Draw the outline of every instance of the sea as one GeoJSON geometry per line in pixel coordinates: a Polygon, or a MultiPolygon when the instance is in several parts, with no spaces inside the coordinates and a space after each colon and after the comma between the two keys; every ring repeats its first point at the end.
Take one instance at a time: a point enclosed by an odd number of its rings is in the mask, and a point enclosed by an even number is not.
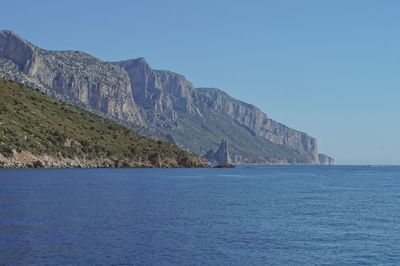
{"type": "Polygon", "coordinates": [[[0,265],[400,265],[400,166],[244,166],[230,169],[0,169],[0,265]]]}

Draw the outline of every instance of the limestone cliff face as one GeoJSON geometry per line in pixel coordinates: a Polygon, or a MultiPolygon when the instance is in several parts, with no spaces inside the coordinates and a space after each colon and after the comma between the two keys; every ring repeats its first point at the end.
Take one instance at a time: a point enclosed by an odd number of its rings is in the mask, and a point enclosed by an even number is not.
{"type": "Polygon", "coordinates": [[[54,97],[62,99],[90,110],[126,122],[140,124],[144,124],[132,96],[132,90],[128,75],[125,71],[117,66],[99,60],[85,53],[73,51],[61,51],[59,52],[42,50],[9,31],[0,31],[0,75],[5,78],[14,80],[28,86],[37,88],[54,97]]]}
{"type": "Polygon", "coordinates": [[[142,130],[142,134],[167,140],[186,148],[199,155],[205,154],[209,148],[217,149],[221,139],[226,139],[230,144],[230,151],[233,163],[304,163],[319,164],[320,158],[316,140],[305,133],[290,128],[271,119],[257,107],[234,99],[221,90],[212,88],[196,88],[184,76],[168,71],[153,70],[143,58],[111,63],[104,62],[82,52],[66,51],[59,52],[42,50],[9,31],[0,31],[0,76],[40,89],[53,97],[62,99],[89,110],[101,114],[142,130]]]}
{"type": "Polygon", "coordinates": [[[334,159],[331,157],[324,154],[319,154],[319,160],[321,165],[333,165],[334,163],[334,159]]]}
{"type": "Polygon", "coordinates": [[[18,69],[20,71],[25,74],[29,72],[37,54],[36,53],[39,49],[21,38],[10,31],[0,31],[0,56],[13,62],[18,69]]]}
{"type": "Polygon", "coordinates": [[[227,142],[226,140],[222,140],[221,143],[216,151],[212,149],[209,150],[204,156],[205,159],[210,162],[214,164],[222,166],[225,165],[231,164],[231,160],[228,147],[227,142]]]}
{"type": "Polygon", "coordinates": [[[129,76],[133,90],[133,96],[137,105],[142,109],[142,114],[148,123],[158,126],[163,127],[179,126],[178,112],[193,113],[192,95],[193,91],[193,85],[182,76],[168,71],[156,71],[152,69],[143,58],[133,60],[129,60],[115,63],[125,69],[129,76]]]}
{"type": "MultiPolygon", "coordinates": [[[[127,71],[134,89],[133,93],[135,101],[142,110],[142,114],[150,125],[155,127],[177,129],[181,128],[187,119],[195,121],[204,121],[204,128],[209,124],[207,120],[212,117],[216,119],[228,119],[232,123],[245,128],[255,141],[257,137],[265,139],[275,144],[284,146],[300,153],[308,163],[319,164],[318,150],[316,139],[311,137],[304,133],[292,129],[271,119],[257,107],[234,99],[221,90],[212,88],[196,88],[183,76],[172,72],[153,70],[143,58],[115,63],[127,71]]],[[[199,150],[192,147],[190,143],[181,143],[190,149],[199,150]]],[[[233,143],[238,142],[230,137],[229,142],[233,143]]],[[[240,154],[234,157],[242,160],[240,154]]],[[[213,139],[214,147],[218,144],[213,139]]],[[[178,135],[172,131],[172,136],[178,135]]],[[[204,131],[204,135],[211,132],[204,131]]],[[[228,132],[229,128],[224,130],[228,132]]]]}
{"type": "Polygon", "coordinates": [[[318,151],[316,139],[311,137],[304,133],[290,128],[267,117],[268,116],[258,108],[254,106],[237,100],[231,97],[221,90],[212,88],[196,89],[195,103],[204,114],[211,112],[215,112],[227,114],[230,118],[239,124],[247,128],[251,134],[264,138],[276,144],[283,145],[298,151],[305,155],[310,161],[310,162],[318,164],[319,160],[318,155],[318,151]]]}

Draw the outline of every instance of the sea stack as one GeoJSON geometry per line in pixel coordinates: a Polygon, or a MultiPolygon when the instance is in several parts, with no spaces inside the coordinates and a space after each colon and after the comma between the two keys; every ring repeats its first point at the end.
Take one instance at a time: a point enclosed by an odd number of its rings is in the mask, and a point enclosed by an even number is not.
{"type": "Polygon", "coordinates": [[[206,159],[217,166],[218,167],[232,167],[231,159],[229,153],[227,142],[224,138],[220,144],[218,148],[215,152],[210,147],[210,149],[206,154],[204,157],[206,159]]]}

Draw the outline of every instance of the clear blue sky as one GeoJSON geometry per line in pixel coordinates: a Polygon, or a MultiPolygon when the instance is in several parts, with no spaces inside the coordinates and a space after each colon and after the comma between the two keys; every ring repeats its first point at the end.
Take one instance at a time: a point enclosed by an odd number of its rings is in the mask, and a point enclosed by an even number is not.
{"type": "Polygon", "coordinates": [[[306,132],[318,139],[320,151],[335,157],[338,164],[400,164],[400,33],[400,1],[381,0],[289,1],[211,1],[163,0],[121,1],[31,1],[3,0],[1,4],[0,28],[13,30],[42,48],[57,50],[62,49],[82,50],[105,60],[120,60],[143,56],[154,68],[171,70],[183,74],[197,86],[219,87],[238,99],[257,105],[272,118],[292,127],[306,132]]]}

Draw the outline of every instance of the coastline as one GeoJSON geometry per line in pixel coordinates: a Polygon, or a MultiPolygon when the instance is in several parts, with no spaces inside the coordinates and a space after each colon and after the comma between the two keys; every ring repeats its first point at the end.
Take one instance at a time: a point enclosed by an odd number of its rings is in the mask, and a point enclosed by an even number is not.
{"type": "Polygon", "coordinates": [[[101,157],[92,159],[82,158],[64,158],[62,157],[58,158],[54,156],[46,155],[35,155],[30,152],[25,151],[19,152],[14,151],[11,157],[5,157],[0,152],[0,168],[209,168],[208,164],[204,162],[193,162],[185,160],[179,161],[175,158],[168,158],[164,160],[159,159],[154,161],[145,160],[139,161],[124,159],[121,160],[101,157]]]}

